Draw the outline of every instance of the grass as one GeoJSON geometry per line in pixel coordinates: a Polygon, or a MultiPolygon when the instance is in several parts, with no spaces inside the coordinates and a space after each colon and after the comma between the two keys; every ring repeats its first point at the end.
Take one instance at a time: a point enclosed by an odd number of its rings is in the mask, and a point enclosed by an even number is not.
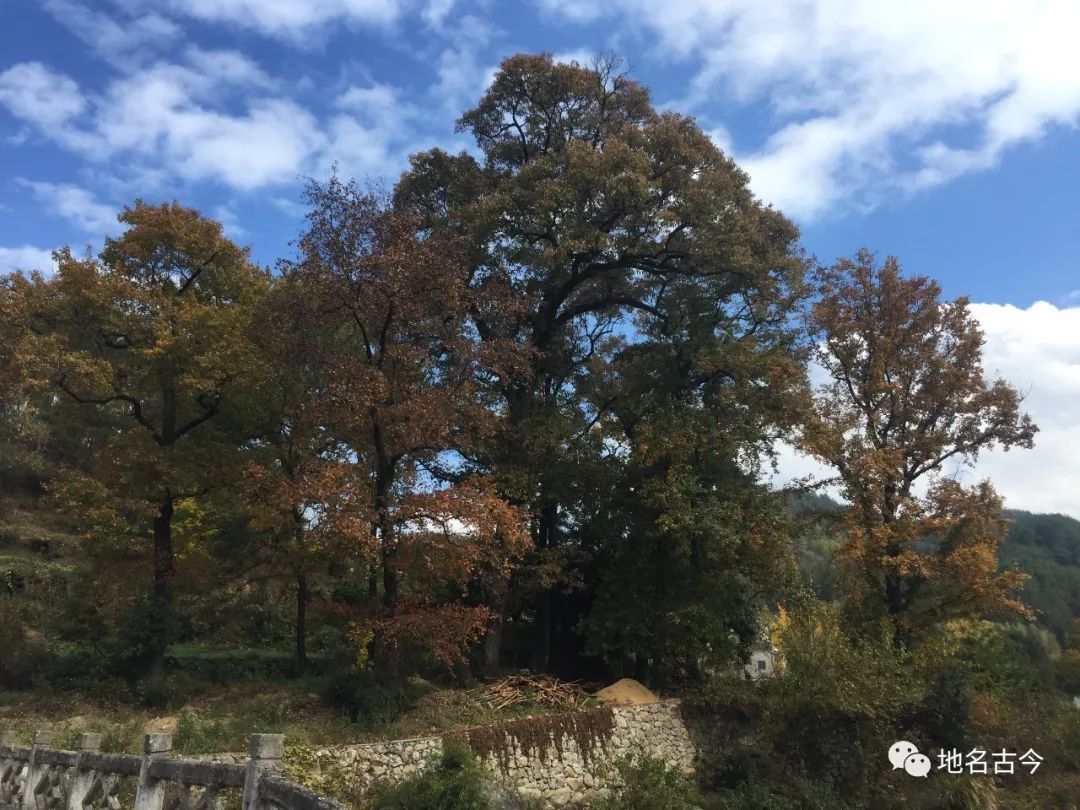
{"type": "Polygon", "coordinates": [[[72,551],[79,544],[79,537],[52,527],[49,520],[38,511],[25,509],[6,500],[0,503],[0,548],[13,548],[24,547],[40,555],[56,558],[64,556],[72,551]]]}
{"type": "Polygon", "coordinates": [[[230,685],[200,684],[181,706],[168,711],[155,711],[135,706],[128,695],[119,693],[115,699],[46,691],[0,692],[0,728],[16,730],[21,742],[28,743],[38,729],[51,729],[56,735],[55,746],[73,747],[80,731],[96,731],[106,734],[105,750],[132,753],[141,751],[142,738],[151,721],[158,720],[158,725],[175,723],[174,750],[183,755],[246,751],[251,733],[284,733],[287,744],[319,747],[435,735],[462,728],[552,712],[543,706],[522,704],[500,711],[480,701],[469,691],[446,689],[418,678],[410,678],[410,690],[415,697],[411,707],[387,725],[366,731],[323,702],[318,694],[319,678],[303,678],[289,681],[253,681],[230,685]]]}
{"type": "MultiPolygon", "coordinates": [[[[121,680],[87,674],[97,652],[84,645],[52,641],[47,630],[60,595],[52,583],[76,576],[82,563],[81,539],[53,527],[60,524],[43,510],[24,508],[24,503],[0,497],[0,587],[5,572],[12,572],[12,593],[0,595],[0,612],[35,630],[61,665],[70,658],[71,673],[51,679],[52,685],[25,691],[0,691],[0,729],[15,729],[21,742],[28,743],[38,729],[54,730],[56,746],[72,747],[81,731],[103,732],[107,751],[139,753],[147,724],[156,719],[170,718],[166,725],[175,725],[174,748],[181,754],[246,751],[250,733],[283,733],[296,746],[326,746],[440,734],[455,729],[550,712],[542,706],[522,704],[498,712],[467,691],[448,689],[420,678],[409,678],[402,712],[374,728],[352,723],[343,712],[321,699],[325,678],[318,675],[293,677],[291,651],[263,647],[215,646],[188,643],[175,645],[168,652],[165,677],[141,683],[134,692],[121,680]]],[[[311,661],[314,673],[329,671],[329,663],[318,659],[311,661]]]]}

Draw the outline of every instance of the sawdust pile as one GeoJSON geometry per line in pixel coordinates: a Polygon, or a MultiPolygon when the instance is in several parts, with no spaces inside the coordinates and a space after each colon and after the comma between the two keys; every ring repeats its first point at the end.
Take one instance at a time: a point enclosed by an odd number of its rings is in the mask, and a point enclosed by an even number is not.
{"type": "Polygon", "coordinates": [[[659,702],[659,697],[638,681],[628,678],[624,678],[597,692],[596,696],[609,705],[645,705],[659,702]]]}

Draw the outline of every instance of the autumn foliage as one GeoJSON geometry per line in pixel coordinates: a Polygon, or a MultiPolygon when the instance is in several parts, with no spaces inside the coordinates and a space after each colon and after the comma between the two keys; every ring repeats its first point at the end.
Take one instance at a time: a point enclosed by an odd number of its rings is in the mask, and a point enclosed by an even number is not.
{"type": "Polygon", "coordinates": [[[1036,428],[1021,408],[1021,395],[1004,381],[985,378],[981,363],[982,333],[969,311],[967,299],[942,300],[939,285],[925,277],[904,278],[894,257],[877,266],[871,254],[863,250],[854,260],[844,260],[818,273],[819,297],[808,312],[807,327],[817,342],[816,360],[827,374],[803,434],[804,448],[836,470],[842,490],[851,503],[846,518],[848,541],[841,554],[849,569],[852,598],[871,615],[888,615],[901,636],[915,634],[951,617],[1003,611],[1027,613],[1014,594],[1026,577],[1017,571],[998,572],[997,550],[1006,535],[1001,500],[987,481],[968,488],[950,476],[947,465],[969,465],[987,448],[1031,447],[1036,428]]]}
{"type": "Polygon", "coordinates": [[[289,254],[271,270],[258,267],[215,221],[177,203],[132,205],[98,255],[58,251],[56,275],[10,276],[0,286],[0,442],[56,461],[39,471],[40,487],[80,535],[97,572],[96,602],[139,577],[167,611],[191,617],[189,628],[225,625],[246,606],[278,641],[291,634],[300,669],[313,651],[395,673],[431,665],[482,676],[510,667],[592,676],[635,675],[659,687],[731,669],[762,636],[766,613],[800,588],[792,514],[765,476],[781,441],[794,442],[835,470],[844,497],[841,598],[858,626],[888,624],[898,648],[954,618],[1027,612],[1016,596],[1024,575],[997,567],[1005,532],[1001,500],[988,482],[964,485],[949,474],[990,447],[1029,448],[1036,431],[1015,389],[981,369],[982,335],[963,298],[948,302],[929,278],[903,276],[894,258],[878,265],[869,253],[817,269],[799,247],[796,225],[752,194],[748,177],[690,117],[654,108],[648,91],[609,57],[588,67],[543,55],[510,57],[457,127],[476,142],[473,152],[419,152],[389,192],[332,175],[305,187],[306,218],[289,254]],[[809,381],[820,367],[828,381],[813,392],[809,381]]]}

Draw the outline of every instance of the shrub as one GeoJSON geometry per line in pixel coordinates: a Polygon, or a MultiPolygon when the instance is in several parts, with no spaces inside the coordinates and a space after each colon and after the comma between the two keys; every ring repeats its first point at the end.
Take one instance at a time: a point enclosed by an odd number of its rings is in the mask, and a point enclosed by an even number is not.
{"type": "Polygon", "coordinates": [[[20,621],[15,617],[0,615],[0,688],[9,689],[25,689],[30,687],[51,661],[51,656],[43,643],[28,637],[20,621]]]}
{"type": "Polygon", "coordinates": [[[109,641],[107,655],[111,671],[132,683],[147,673],[157,661],[161,661],[170,643],[175,639],[179,625],[175,612],[164,600],[148,597],[134,602],[121,617],[109,641]]]}
{"type": "Polygon", "coordinates": [[[153,675],[139,682],[135,688],[135,693],[140,703],[146,708],[158,710],[173,708],[182,705],[204,688],[201,683],[182,673],[171,673],[164,675],[153,675]]]}
{"type": "Polygon", "coordinates": [[[492,791],[486,775],[477,759],[467,747],[460,743],[446,741],[439,761],[414,777],[392,785],[378,785],[372,790],[371,810],[490,810],[492,805],[492,791]]]}
{"type": "Polygon", "coordinates": [[[593,805],[594,810],[701,810],[705,805],[705,801],[695,785],[680,772],[671,768],[663,761],[646,755],[625,757],[616,763],[620,785],[606,797],[593,805]]]}
{"type": "Polygon", "coordinates": [[[172,648],[165,661],[167,669],[183,673],[192,678],[209,683],[229,684],[256,679],[279,680],[294,676],[296,669],[293,654],[274,650],[244,648],[234,649],[208,649],[186,645],[172,648]]]}
{"type": "Polygon", "coordinates": [[[223,721],[189,710],[184,710],[179,713],[177,721],[177,731],[174,737],[174,744],[177,750],[187,753],[203,753],[221,751],[228,747],[228,729],[223,721]]]}
{"type": "Polygon", "coordinates": [[[417,696],[408,686],[404,679],[390,676],[376,670],[359,670],[354,668],[340,671],[329,676],[322,689],[322,697],[329,704],[342,710],[351,721],[360,725],[368,731],[389,724],[413,705],[417,696]]]}
{"type": "Polygon", "coordinates": [[[710,796],[707,810],[846,810],[853,806],[844,801],[826,786],[808,779],[793,777],[786,780],[784,784],[774,784],[775,779],[767,783],[745,781],[733,790],[723,790],[710,796]]]}
{"type": "MultiPolygon", "coordinates": [[[[718,694],[704,701],[702,712],[712,703],[716,711],[731,714],[737,707],[755,718],[738,726],[741,732],[736,745],[725,745],[702,764],[703,783],[722,798],[721,808],[794,808],[891,807],[890,792],[896,793],[888,769],[881,766],[883,752],[897,739],[908,739],[922,746],[925,735],[912,729],[909,718],[918,713],[926,699],[926,663],[910,651],[895,648],[888,636],[848,636],[834,607],[811,603],[792,613],[778,640],[784,665],[778,676],[753,684],[754,700],[742,696],[733,707],[718,694]]],[[[947,704],[954,693],[945,684],[939,702],[947,704]]]]}

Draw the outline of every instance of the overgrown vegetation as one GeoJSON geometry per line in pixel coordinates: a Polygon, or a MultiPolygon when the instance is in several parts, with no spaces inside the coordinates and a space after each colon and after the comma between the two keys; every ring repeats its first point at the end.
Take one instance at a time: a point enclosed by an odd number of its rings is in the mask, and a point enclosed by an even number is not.
{"type": "Polygon", "coordinates": [[[459,743],[449,741],[444,744],[442,757],[418,775],[398,783],[377,786],[365,800],[365,806],[373,810],[414,810],[419,807],[437,810],[528,810],[537,806],[496,787],[469,748],[459,743]]]}
{"type": "Polygon", "coordinates": [[[541,763],[555,755],[561,755],[566,740],[573,740],[586,764],[593,758],[598,748],[603,748],[610,739],[614,725],[613,710],[606,708],[570,713],[561,713],[539,718],[529,717],[501,724],[470,728],[465,733],[469,748],[479,757],[486,758],[492,754],[504,772],[508,771],[510,762],[519,752],[526,757],[536,757],[541,763]]]}
{"type": "Polygon", "coordinates": [[[618,781],[607,796],[592,805],[595,810],[705,810],[706,800],[691,780],[661,760],[648,756],[639,754],[626,756],[615,763],[618,781]]]}

